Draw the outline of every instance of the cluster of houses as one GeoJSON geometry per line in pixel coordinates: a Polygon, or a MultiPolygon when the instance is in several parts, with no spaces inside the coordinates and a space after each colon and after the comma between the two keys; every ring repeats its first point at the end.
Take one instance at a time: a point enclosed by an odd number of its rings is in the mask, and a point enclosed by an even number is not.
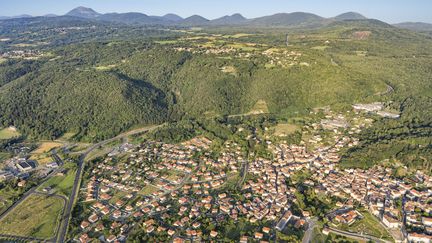
{"type": "Polygon", "coordinates": [[[29,49],[30,50],[14,50],[1,53],[0,52],[0,57],[3,58],[7,59],[11,58],[22,58],[27,59],[40,57],[42,54],[41,52],[37,50],[33,50],[29,49]]]}
{"type": "Polygon", "coordinates": [[[268,64],[271,66],[277,66],[284,67],[284,68],[296,65],[305,65],[305,63],[304,62],[300,62],[300,58],[302,57],[302,53],[297,51],[293,51],[273,49],[269,49],[268,50],[261,52],[263,53],[261,54],[269,59],[268,64]]]}
{"type": "Polygon", "coordinates": [[[355,209],[355,205],[361,204],[380,220],[382,224],[390,230],[395,229],[401,232],[401,238],[416,242],[429,242],[431,231],[431,197],[432,178],[419,172],[410,182],[391,177],[391,169],[378,166],[367,170],[353,169],[339,169],[338,164],[340,159],[339,150],[356,145],[359,141],[351,135],[359,132],[371,122],[366,119],[361,120],[355,117],[350,121],[354,125],[350,128],[342,115],[338,114],[325,117],[329,121],[339,119],[344,121],[344,126],[335,125],[327,128],[328,123],[315,123],[308,125],[306,131],[308,140],[296,145],[259,139],[254,130],[252,138],[267,145],[268,151],[272,153],[271,159],[256,156],[232,140],[225,141],[217,155],[211,152],[213,142],[204,137],[198,137],[178,145],[149,141],[136,145],[125,144],[91,167],[90,178],[83,189],[83,199],[90,210],[85,213],[79,227],[81,232],[76,240],[86,242],[96,238],[106,242],[125,241],[132,229],[137,227],[150,237],[164,237],[175,242],[182,242],[187,239],[221,241],[226,233],[224,227],[231,222],[245,221],[255,226],[252,231],[243,233],[239,242],[248,242],[248,240],[269,241],[277,230],[282,231],[289,224],[299,230],[307,228],[307,218],[311,216],[310,212],[304,211],[299,215],[293,215],[292,206],[296,199],[296,187],[285,182],[300,172],[307,171],[311,176],[303,183],[319,193],[340,198],[339,208],[331,214],[332,222],[350,225],[363,216],[355,209]],[[334,131],[326,135],[320,134],[323,128],[334,131]],[[229,188],[238,188],[241,193],[231,193],[229,188]],[[424,190],[416,190],[414,184],[422,185],[424,190]],[[263,222],[274,222],[269,225],[263,222]]]}

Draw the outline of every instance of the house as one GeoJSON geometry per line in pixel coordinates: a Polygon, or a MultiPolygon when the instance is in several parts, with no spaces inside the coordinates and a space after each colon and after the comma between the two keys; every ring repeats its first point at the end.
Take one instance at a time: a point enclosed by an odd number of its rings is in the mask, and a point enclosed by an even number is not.
{"type": "Polygon", "coordinates": [[[408,234],[408,240],[409,242],[418,243],[431,243],[432,241],[432,236],[427,235],[425,234],[412,233],[408,234]]]}
{"type": "Polygon", "coordinates": [[[248,237],[247,236],[243,236],[241,237],[239,242],[242,243],[248,243],[248,237]]]}
{"type": "Polygon", "coordinates": [[[428,217],[423,217],[422,220],[422,222],[425,226],[432,227],[432,218],[428,217]]]}
{"type": "Polygon", "coordinates": [[[82,243],[86,243],[90,241],[90,239],[88,235],[87,234],[83,234],[79,237],[79,241],[82,243]]]}
{"type": "Polygon", "coordinates": [[[276,226],[276,229],[280,231],[283,230],[290,219],[291,219],[292,215],[291,211],[288,210],[280,220],[276,226]]]}
{"type": "Polygon", "coordinates": [[[210,233],[210,236],[214,238],[215,237],[218,235],[218,232],[212,230],[210,233]]]}
{"type": "Polygon", "coordinates": [[[388,214],[384,214],[383,217],[382,221],[386,227],[391,228],[399,228],[401,227],[401,223],[399,221],[388,214]]]}
{"type": "Polygon", "coordinates": [[[256,239],[262,239],[264,235],[262,234],[264,233],[256,232],[255,231],[254,236],[256,239]]]}
{"type": "Polygon", "coordinates": [[[3,181],[8,180],[13,178],[14,176],[11,172],[7,171],[4,171],[0,170],[0,181],[3,181]]]}
{"type": "Polygon", "coordinates": [[[80,226],[82,229],[86,229],[90,224],[89,222],[84,220],[83,222],[82,220],[82,224],[81,222],[80,226]]]}
{"type": "Polygon", "coordinates": [[[105,240],[108,242],[112,242],[116,241],[116,236],[112,235],[111,235],[105,240]]]}
{"type": "Polygon", "coordinates": [[[92,223],[93,223],[97,222],[99,218],[96,214],[92,214],[88,219],[89,222],[92,223]]]}
{"type": "Polygon", "coordinates": [[[58,162],[53,161],[55,162],[53,162],[46,164],[46,167],[50,168],[54,168],[52,169],[57,168],[60,166],[56,163],[58,162]]]}
{"type": "Polygon", "coordinates": [[[173,243],[184,243],[185,241],[183,239],[176,237],[173,241],[173,243]]]}

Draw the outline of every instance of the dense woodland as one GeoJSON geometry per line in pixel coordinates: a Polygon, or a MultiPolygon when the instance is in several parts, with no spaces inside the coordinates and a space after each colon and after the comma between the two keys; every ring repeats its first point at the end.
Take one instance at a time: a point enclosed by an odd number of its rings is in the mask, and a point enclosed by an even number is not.
{"type": "MultiPolygon", "coordinates": [[[[270,113],[278,118],[295,117],[306,114],[313,108],[329,105],[336,107],[348,107],[355,102],[385,101],[403,112],[400,120],[382,119],[361,134],[362,143],[360,147],[352,149],[344,158],[345,165],[368,166],[389,156],[415,166],[430,166],[431,132],[432,57],[432,41],[430,37],[407,30],[399,29],[379,21],[367,20],[334,22],[320,28],[269,28],[211,27],[191,33],[186,31],[171,31],[158,27],[132,26],[63,17],[51,22],[44,18],[32,22],[21,20],[4,22],[0,27],[0,35],[10,37],[9,41],[0,43],[0,48],[6,51],[16,48],[20,42],[32,43],[27,48],[45,53],[42,57],[35,59],[11,59],[0,62],[0,127],[16,126],[22,134],[32,139],[55,139],[67,132],[75,132],[74,140],[95,141],[111,137],[135,126],[176,121],[186,123],[195,119],[247,113],[253,111],[258,101],[264,101],[270,113]],[[191,48],[207,44],[205,40],[190,41],[178,39],[194,35],[216,35],[233,34],[241,32],[250,34],[240,38],[228,38],[223,42],[215,42],[218,48],[224,48],[231,44],[254,43],[259,47],[248,50],[239,49],[225,56],[174,50],[179,47],[191,48]],[[309,65],[295,65],[290,67],[266,66],[270,58],[260,53],[270,48],[284,48],[288,51],[302,53],[301,60],[309,65]],[[370,36],[365,39],[352,37],[359,31],[369,31],[370,36]],[[220,71],[226,66],[236,71],[229,73],[220,71]],[[290,36],[290,46],[285,46],[287,32],[290,36]],[[239,57],[248,53],[252,54],[246,58],[239,57]],[[364,153],[370,156],[360,158],[364,153]],[[161,44],[160,40],[170,44],[161,44]],[[28,31],[33,33],[30,38],[28,31]]],[[[183,133],[176,133],[169,130],[159,131],[174,141],[193,136],[198,122],[182,126],[183,133]]],[[[179,126],[171,128],[174,132],[179,126]]]]}
{"type": "Polygon", "coordinates": [[[400,102],[396,102],[391,106],[400,108],[402,115],[400,119],[381,119],[374,123],[372,127],[363,131],[360,135],[361,144],[349,150],[342,161],[342,165],[350,167],[355,167],[366,168],[388,159],[394,160],[414,169],[424,169],[427,171],[432,171],[432,97],[409,97],[400,102]]]}

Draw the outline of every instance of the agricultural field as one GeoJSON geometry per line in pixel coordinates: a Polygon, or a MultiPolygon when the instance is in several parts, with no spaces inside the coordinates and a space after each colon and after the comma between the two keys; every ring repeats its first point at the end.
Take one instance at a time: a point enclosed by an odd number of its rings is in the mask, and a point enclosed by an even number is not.
{"type": "Polygon", "coordinates": [[[29,237],[33,237],[45,239],[49,239],[55,236],[56,231],[64,205],[64,201],[57,197],[48,197],[44,195],[31,195],[14,209],[0,221],[0,233],[2,234],[15,235],[29,237]],[[18,224],[21,227],[17,227],[18,224]]]}
{"type": "Polygon", "coordinates": [[[57,148],[63,145],[62,143],[56,142],[42,142],[36,150],[32,151],[33,154],[41,154],[50,152],[52,149],[57,148]]]}
{"type": "Polygon", "coordinates": [[[53,159],[49,153],[52,149],[57,148],[63,145],[62,143],[58,142],[53,142],[49,141],[51,142],[41,142],[38,147],[38,148],[31,152],[30,160],[34,160],[38,162],[39,165],[44,165],[53,162],[53,159]]]}
{"type": "Polygon", "coordinates": [[[0,214],[13,204],[13,203],[15,200],[20,194],[21,193],[17,190],[11,189],[10,187],[6,187],[1,189],[0,190],[0,214]]]}
{"type": "Polygon", "coordinates": [[[39,165],[43,165],[48,164],[52,162],[53,162],[53,158],[49,154],[45,153],[43,154],[33,154],[30,156],[30,160],[34,160],[38,162],[39,165]]]}

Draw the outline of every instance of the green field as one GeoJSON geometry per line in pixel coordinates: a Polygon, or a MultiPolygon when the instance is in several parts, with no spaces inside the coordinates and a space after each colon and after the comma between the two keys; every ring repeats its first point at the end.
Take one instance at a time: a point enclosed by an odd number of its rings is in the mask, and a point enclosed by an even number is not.
{"type": "MultiPolygon", "coordinates": [[[[8,153],[6,153],[0,152],[0,162],[11,157],[12,156],[8,153]]],[[[0,167],[1,169],[1,165],[0,167]]]]}
{"type": "Polygon", "coordinates": [[[328,236],[324,235],[321,231],[321,227],[318,227],[314,229],[312,235],[311,239],[311,243],[320,243],[325,242],[325,241],[327,237],[328,236]]]}
{"type": "Polygon", "coordinates": [[[364,243],[361,241],[359,241],[352,239],[339,235],[332,233],[330,233],[326,239],[325,243],[326,242],[339,243],[364,243]]]}
{"type": "Polygon", "coordinates": [[[68,133],[64,133],[60,138],[57,139],[60,141],[67,141],[71,140],[76,133],[72,132],[66,132],[68,133]]]}
{"type": "Polygon", "coordinates": [[[142,195],[149,195],[153,193],[154,192],[158,191],[158,188],[155,187],[151,185],[149,185],[145,186],[141,191],[137,192],[142,195]]]}
{"type": "Polygon", "coordinates": [[[10,187],[7,187],[0,189],[0,214],[13,204],[14,201],[19,197],[20,193],[18,190],[11,189],[10,187]]]}
{"type": "Polygon", "coordinates": [[[63,209],[64,204],[63,200],[56,197],[50,197],[39,195],[32,195],[24,201],[13,210],[0,221],[0,233],[3,234],[24,236],[48,239],[55,236],[56,229],[60,219],[60,215],[63,209]]]}
{"type": "Polygon", "coordinates": [[[268,110],[267,102],[264,100],[258,100],[255,104],[250,112],[252,114],[258,114],[265,113],[269,113],[269,108],[268,110]]]}
{"type": "Polygon", "coordinates": [[[378,221],[375,217],[368,212],[366,211],[360,211],[364,218],[360,220],[357,220],[356,222],[349,226],[347,225],[343,225],[339,227],[340,229],[352,232],[361,233],[369,235],[388,240],[392,240],[392,238],[387,231],[378,221]]]}
{"type": "Polygon", "coordinates": [[[65,196],[69,196],[71,192],[73,185],[76,172],[76,168],[70,168],[66,174],[62,176],[63,175],[57,175],[51,178],[40,186],[38,190],[42,192],[43,188],[50,187],[57,193],[65,196]]]}
{"type": "Polygon", "coordinates": [[[11,138],[20,136],[20,133],[15,130],[16,129],[10,128],[5,128],[1,130],[0,131],[0,139],[11,139],[11,138]]]}
{"type": "Polygon", "coordinates": [[[293,133],[299,130],[299,128],[297,125],[284,123],[279,123],[274,129],[274,135],[277,136],[285,136],[293,133]]]}

